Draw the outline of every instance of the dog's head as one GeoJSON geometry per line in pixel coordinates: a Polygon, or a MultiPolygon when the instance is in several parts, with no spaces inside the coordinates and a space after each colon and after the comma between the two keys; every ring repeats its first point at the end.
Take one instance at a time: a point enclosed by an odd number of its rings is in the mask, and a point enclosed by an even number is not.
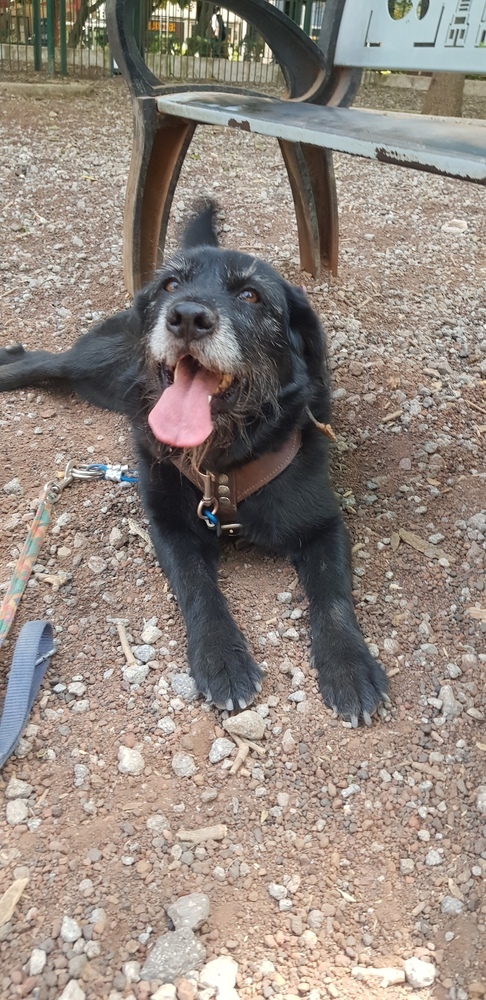
{"type": "Polygon", "coordinates": [[[292,428],[303,423],[307,405],[317,407],[319,419],[328,419],[328,404],[324,338],[320,324],[303,291],[286,283],[272,267],[252,256],[219,248],[214,229],[214,205],[210,205],[191,223],[185,233],[182,249],[166,262],[146,293],[147,347],[147,398],[151,407],[147,422],[156,440],[175,448],[196,449],[199,460],[204,453],[219,465],[254,457],[284,440],[292,428]]]}

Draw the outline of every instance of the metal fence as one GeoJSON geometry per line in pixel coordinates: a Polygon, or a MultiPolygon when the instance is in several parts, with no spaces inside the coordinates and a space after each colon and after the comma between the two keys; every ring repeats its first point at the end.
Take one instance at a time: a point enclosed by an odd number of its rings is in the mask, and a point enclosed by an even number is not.
{"type": "MultiPolygon", "coordinates": [[[[138,37],[146,62],[161,80],[215,80],[219,82],[248,83],[280,86],[281,75],[271,51],[254,28],[223,7],[200,0],[183,0],[159,4],[146,0],[138,0],[138,37]]],[[[0,75],[14,79],[39,73],[49,76],[97,78],[116,72],[108,44],[105,3],[100,0],[0,0],[0,75]]],[[[271,0],[311,36],[317,38],[322,18],[325,0],[271,0]]]]}

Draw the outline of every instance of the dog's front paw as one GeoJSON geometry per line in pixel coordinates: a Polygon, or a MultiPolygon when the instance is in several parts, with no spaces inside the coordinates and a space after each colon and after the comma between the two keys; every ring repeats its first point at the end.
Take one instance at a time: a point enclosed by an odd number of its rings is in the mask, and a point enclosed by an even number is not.
{"type": "Polygon", "coordinates": [[[337,649],[331,640],[325,657],[321,656],[316,652],[315,657],[320,690],[326,705],[356,727],[361,720],[367,725],[371,725],[371,716],[382,704],[389,705],[388,690],[388,681],[384,669],[371,655],[361,635],[348,637],[347,641],[337,644],[337,649]],[[328,652],[334,646],[334,653],[328,652]]]}
{"type": "Polygon", "coordinates": [[[262,677],[263,672],[250,655],[242,635],[238,631],[219,633],[215,630],[211,637],[195,643],[192,649],[190,644],[188,653],[191,672],[201,694],[221,708],[230,711],[237,708],[243,709],[250,704],[261,689],[262,677]]]}
{"type": "Polygon", "coordinates": [[[25,355],[25,351],[22,345],[15,345],[15,346],[4,348],[0,348],[0,365],[7,365],[19,360],[25,355]]]}

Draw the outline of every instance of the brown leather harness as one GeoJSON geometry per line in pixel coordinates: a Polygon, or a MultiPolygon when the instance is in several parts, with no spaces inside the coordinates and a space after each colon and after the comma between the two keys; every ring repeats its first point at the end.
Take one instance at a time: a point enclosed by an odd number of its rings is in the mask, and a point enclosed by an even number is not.
{"type": "Polygon", "coordinates": [[[225,474],[201,473],[189,465],[183,453],[170,458],[177,467],[204,495],[198,505],[197,513],[200,518],[206,521],[208,527],[221,530],[231,536],[237,536],[241,526],[238,521],[237,504],[274,479],[292,462],[299,450],[301,442],[301,431],[294,431],[279,450],[265,455],[225,474]]]}

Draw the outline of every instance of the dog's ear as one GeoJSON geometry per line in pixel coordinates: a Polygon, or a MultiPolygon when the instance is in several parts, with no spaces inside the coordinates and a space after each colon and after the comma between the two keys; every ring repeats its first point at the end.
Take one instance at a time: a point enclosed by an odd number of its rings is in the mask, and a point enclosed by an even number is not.
{"type": "Polygon", "coordinates": [[[312,308],[304,290],[288,284],[286,290],[289,313],[289,330],[294,343],[304,359],[310,376],[317,379],[322,378],[326,368],[326,346],[324,332],[316,313],[312,308]]]}
{"type": "Polygon", "coordinates": [[[218,247],[219,244],[215,226],[217,207],[214,201],[210,201],[203,204],[198,205],[196,209],[197,213],[191,220],[186,227],[182,237],[181,244],[183,249],[192,249],[203,246],[209,246],[218,247]]]}

